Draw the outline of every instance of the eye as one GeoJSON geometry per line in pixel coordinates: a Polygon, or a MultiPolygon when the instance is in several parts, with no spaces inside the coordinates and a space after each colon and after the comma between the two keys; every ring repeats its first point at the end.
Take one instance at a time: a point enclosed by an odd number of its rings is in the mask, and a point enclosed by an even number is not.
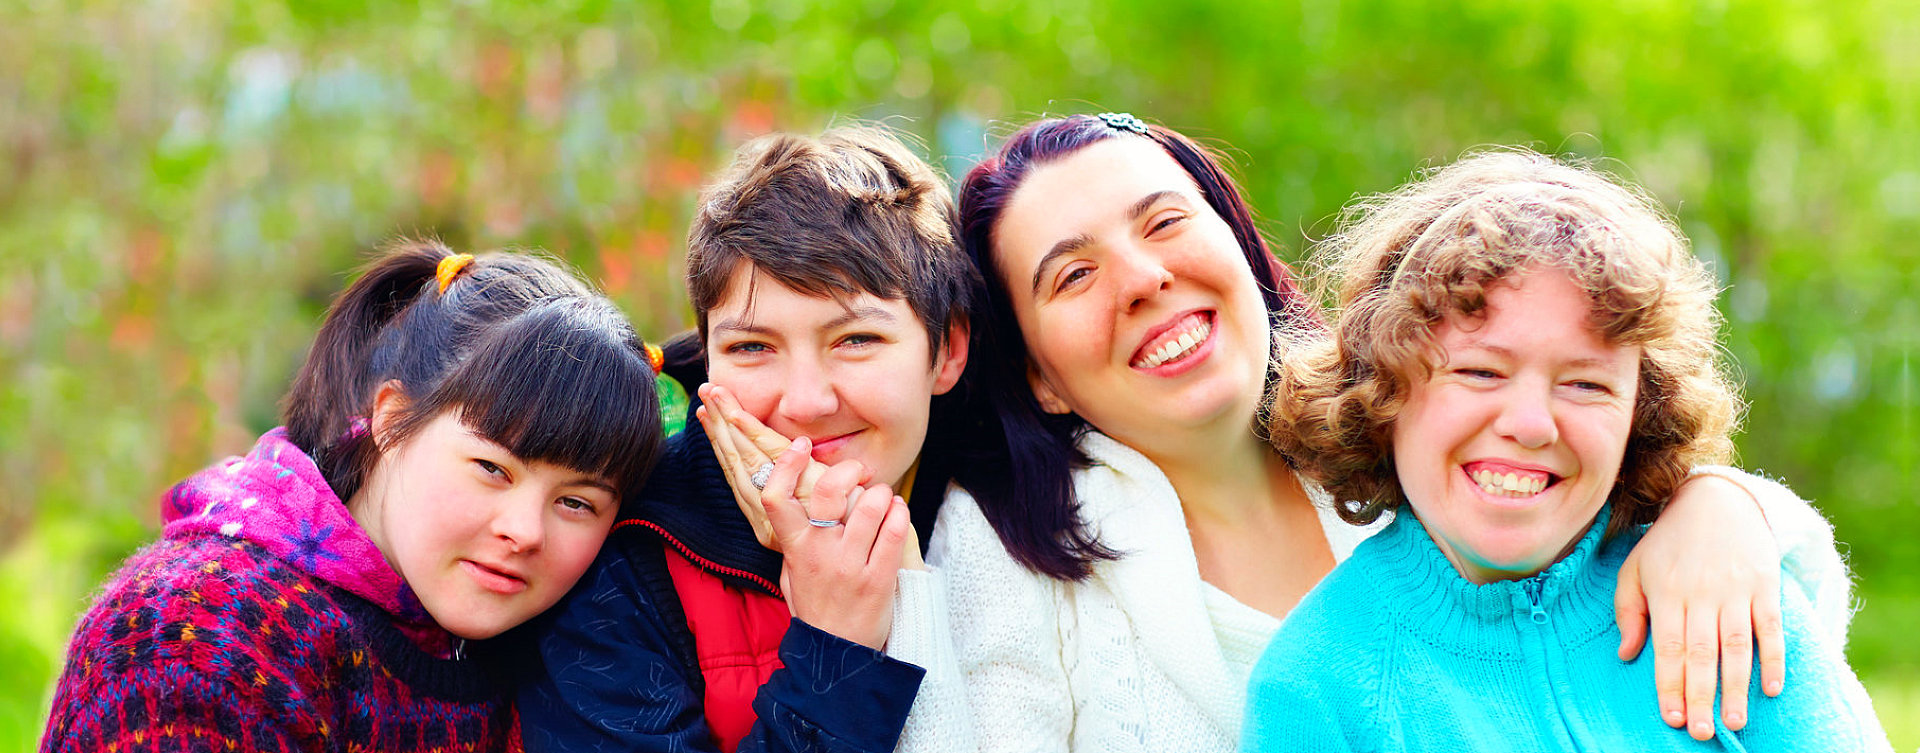
{"type": "Polygon", "coordinates": [[[1471,379],[1484,380],[1490,380],[1499,378],[1500,374],[1493,370],[1481,368],[1459,368],[1454,370],[1454,373],[1471,379]]]}
{"type": "Polygon", "coordinates": [[[1188,219],[1187,215],[1175,214],[1156,221],[1149,229],[1148,235],[1151,236],[1184,221],[1188,219]]]}
{"type": "Polygon", "coordinates": [[[1577,380],[1570,383],[1570,386],[1579,391],[1595,394],[1603,395],[1612,393],[1611,388],[1606,385],[1597,382],[1582,380],[1577,380]]]}
{"type": "Polygon", "coordinates": [[[885,341],[880,335],[869,333],[856,333],[847,335],[840,340],[840,344],[855,347],[877,344],[885,341]]]}
{"type": "Polygon", "coordinates": [[[728,345],[725,349],[727,353],[752,354],[758,354],[768,352],[772,349],[764,343],[752,341],[747,341],[728,345]]]}
{"type": "Polygon", "coordinates": [[[497,476],[504,478],[506,474],[503,468],[494,463],[484,459],[474,459],[474,463],[486,474],[497,476]]]}
{"type": "Polygon", "coordinates": [[[1056,292],[1063,291],[1076,284],[1081,280],[1091,274],[1093,268],[1089,266],[1082,266],[1069,269],[1062,275],[1056,288],[1056,292]]]}
{"type": "Polygon", "coordinates": [[[592,514],[597,512],[596,506],[590,501],[580,497],[572,496],[558,498],[557,503],[571,511],[580,511],[592,514]]]}

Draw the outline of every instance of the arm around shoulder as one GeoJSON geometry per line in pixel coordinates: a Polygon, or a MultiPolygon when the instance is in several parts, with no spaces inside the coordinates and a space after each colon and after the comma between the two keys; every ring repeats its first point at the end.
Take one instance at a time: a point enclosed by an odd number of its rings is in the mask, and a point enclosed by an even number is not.
{"type": "Polygon", "coordinates": [[[1851,576],[1837,546],[1831,525],[1812,504],[1781,483],[1761,475],[1726,466],[1700,466],[1693,469],[1693,476],[1712,476],[1734,483],[1755,498],[1778,544],[1785,584],[1797,588],[1810,603],[1814,620],[1830,643],[1844,651],[1853,610],[1851,576]]]}

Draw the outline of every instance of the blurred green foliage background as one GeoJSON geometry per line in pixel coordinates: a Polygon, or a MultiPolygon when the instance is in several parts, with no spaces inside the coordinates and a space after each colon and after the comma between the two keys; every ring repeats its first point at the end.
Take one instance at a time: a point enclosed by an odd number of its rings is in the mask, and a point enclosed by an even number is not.
{"type": "Polygon", "coordinates": [[[1282,254],[1297,259],[1354,194],[1382,191],[1475,145],[1514,144],[1610,159],[1665,200],[1729,287],[1722,302],[1751,403],[1741,464],[1783,477],[1830,516],[1858,574],[1860,602],[1850,652],[1900,750],[1920,745],[1920,505],[1916,504],[1915,332],[1920,329],[1919,11],[1899,0],[1706,2],[1479,0],[1451,5],[1413,0],[1248,3],[1223,0],[980,0],[966,7],[884,0],[755,0],[490,2],[0,0],[0,733],[0,751],[35,746],[68,631],[103,576],[156,531],[158,493],[276,423],[276,407],[329,299],[373,245],[398,234],[434,234],[461,248],[540,247],[565,257],[601,283],[655,339],[689,324],[678,258],[698,186],[745,139],[775,129],[815,130],[837,119],[881,120],[919,136],[936,164],[957,175],[1012,126],[1038,115],[1125,109],[1225,147],[1282,254]]]}

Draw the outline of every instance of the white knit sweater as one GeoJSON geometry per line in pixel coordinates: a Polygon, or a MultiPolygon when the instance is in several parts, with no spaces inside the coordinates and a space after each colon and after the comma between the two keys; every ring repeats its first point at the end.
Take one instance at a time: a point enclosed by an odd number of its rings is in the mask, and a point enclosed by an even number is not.
{"type": "MultiPolygon", "coordinates": [[[[1250,665],[1280,622],[1203,583],[1178,498],[1159,468],[1130,448],[1095,431],[1080,443],[1096,465],[1074,475],[1082,515],[1102,543],[1124,554],[1119,560],[1098,563],[1086,581],[1071,584],[1034,573],[1011,558],[969,494],[950,489],[927,552],[929,571],[902,571],[888,654],[928,669],[898,750],[913,753],[989,751],[1233,751],[1237,745],[1250,665]]],[[[1844,639],[1849,584],[1825,520],[1785,488],[1729,469],[1712,469],[1756,493],[1780,539],[1790,573],[1813,572],[1815,583],[1802,582],[1821,614],[1839,622],[1825,627],[1844,639]]],[[[1323,493],[1309,485],[1335,559],[1342,560],[1381,524],[1360,529],[1340,522],[1323,493]]]]}

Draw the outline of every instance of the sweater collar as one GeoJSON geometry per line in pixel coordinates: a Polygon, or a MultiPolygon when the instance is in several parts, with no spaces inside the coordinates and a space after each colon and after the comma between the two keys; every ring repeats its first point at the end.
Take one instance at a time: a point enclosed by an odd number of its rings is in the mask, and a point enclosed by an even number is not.
{"type": "Polygon", "coordinates": [[[1139,452],[1097,431],[1090,431],[1080,439],[1080,448],[1094,464],[1075,474],[1075,493],[1082,506],[1081,513],[1100,542],[1121,554],[1119,559],[1095,565],[1093,577],[1111,592],[1127,616],[1149,660],[1204,711],[1218,728],[1230,730],[1239,728],[1245,678],[1235,678],[1228,668],[1210,619],[1196,557],[1177,493],[1159,468],[1139,452]]]}
{"type": "Polygon", "coordinates": [[[1409,608],[1398,618],[1417,634],[1431,635],[1486,627],[1516,619],[1535,619],[1536,612],[1552,618],[1562,630],[1583,634],[1605,630],[1614,624],[1612,608],[1615,575],[1631,544],[1632,535],[1604,539],[1611,512],[1604,506],[1570,553],[1533,577],[1476,585],[1460,574],[1441,552],[1416,514],[1402,514],[1376,538],[1386,561],[1403,563],[1378,574],[1382,591],[1402,594],[1409,608]]]}
{"type": "Polygon", "coordinates": [[[760,592],[774,593],[767,584],[778,584],[783,560],[782,555],[761,545],[733,496],[732,490],[700,423],[689,420],[685,429],[667,440],[664,455],[649,480],[632,504],[623,506],[621,529],[636,524],[664,537],[687,555],[689,560],[728,581],[760,592]]]}
{"type": "Polygon", "coordinates": [[[186,479],[164,495],[162,512],[165,537],[215,535],[252,542],[314,577],[363,598],[412,627],[434,626],[418,599],[378,549],[325,480],[312,458],[287,439],[283,426],[264,433],[246,456],[229,458],[186,479]]]}

